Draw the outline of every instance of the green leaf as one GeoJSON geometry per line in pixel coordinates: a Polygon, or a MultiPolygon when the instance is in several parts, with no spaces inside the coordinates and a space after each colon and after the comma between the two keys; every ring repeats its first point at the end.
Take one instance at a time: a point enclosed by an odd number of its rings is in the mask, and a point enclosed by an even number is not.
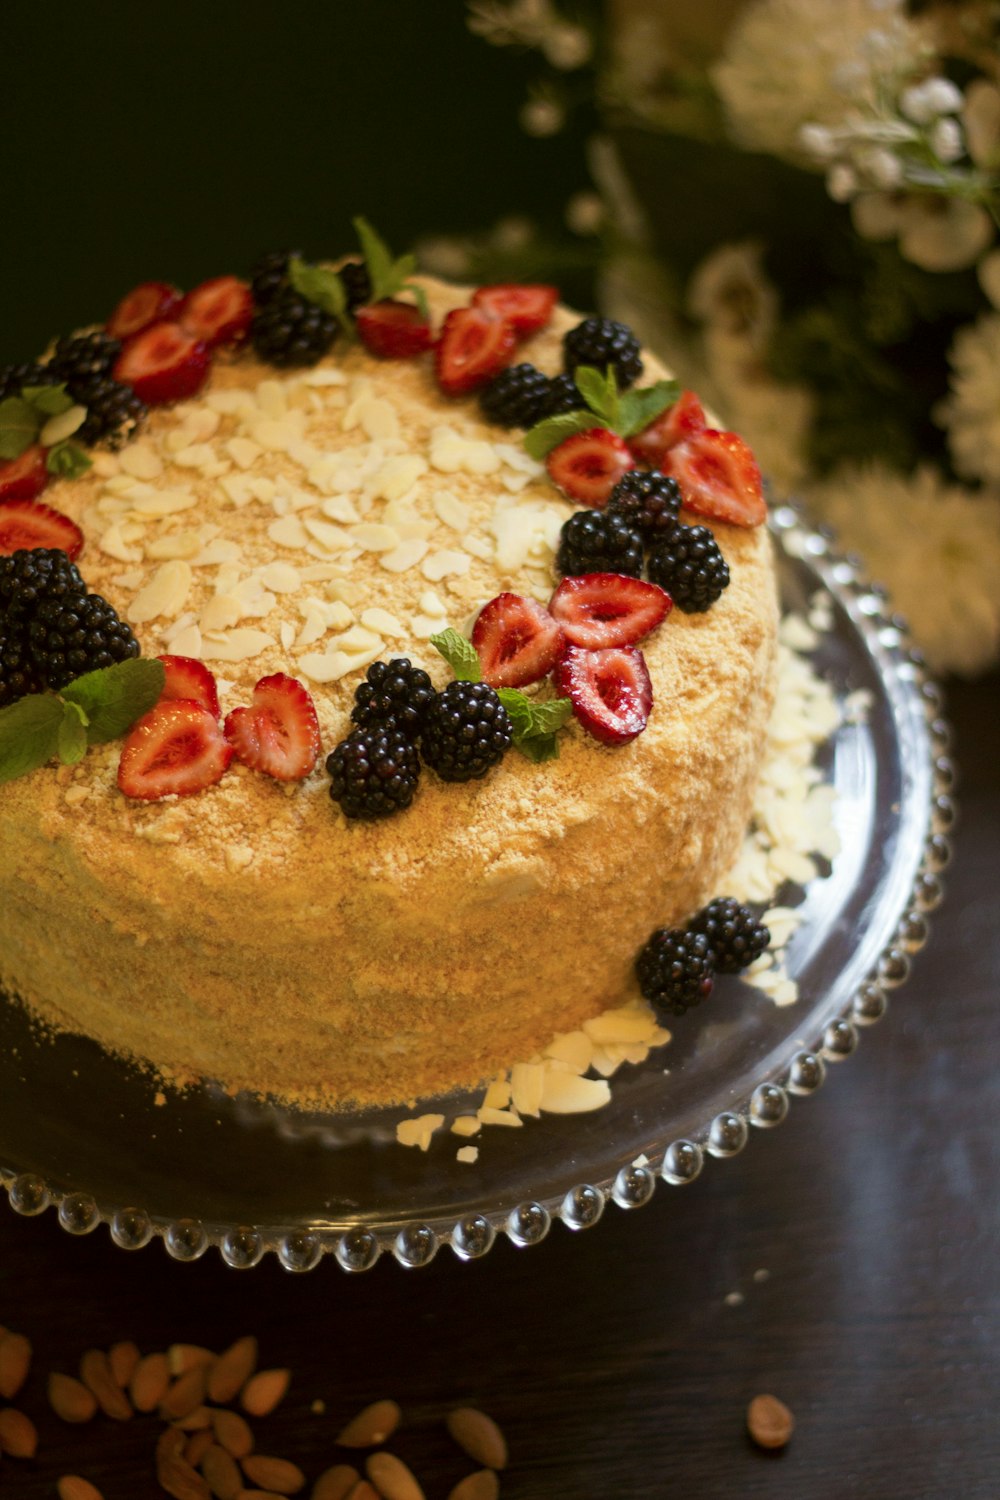
{"type": "Polygon", "coordinates": [[[410,262],[403,274],[396,278],[394,274],[394,263],[388,247],[365,218],[359,216],[351,220],[357,233],[372,289],[371,301],[378,301],[391,296],[412,273],[415,268],[415,259],[411,257],[402,257],[410,262]]]}
{"type": "Polygon", "coordinates": [[[40,767],[56,756],[59,748],[60,728],[63,718],[63,704],[54,693],[30,695],[0,710],[0,783],[11,781],[40,767]]]}
{"type": "Polygon", "coordinates": [[[480,682],[482,677],[480,660],[472,643],[457,631],[450,627],[444,631],[431,637],[429,641],[448,663],[458,681],[480,682]]]}
{"type": "Polygon", "coordinates": [[[619,431],[620,413],[620,401],[615,372],[610,366],[603,372],[593,367],[579,366],[574,373],[575,384],[589,407],[601,420],[603,425],[614,431],[619,431]]]}
{"type": "Polygon", "coordinates": [[[545,699],[530,698],[517,689],[499,688],[497,693],[511,719],[515,747],[536,764],[557,758],[559,754],[557,732],[572,714],[572,703],[569,698],[545,699]]]}
{"type": "Polygon", "coordinates": [[[163,664],[155,658],[133,658],[83,675],[62,689],[62,697],[83,710],[87,723],[87,739],[89,744],[96,744],[119,737],[156,703],[162,691],[165,677],[163,664]]]}
{"type": "Polygon", "coordinates": [[[353,327],[347,309],[347,299],[345,287],[338,273],[330,268],[308,264],[298,257],[293,257],[289,264],[289,282],[294,290],[332,316],[336,318],[349,337],[353,337],[353,327]]]}
{"type": "Polygon", "coordinates": [[[540,462],[544,460],[549,452],[570,436],[587,430],[595,425],[594,414],[588,409],[580,409],[544,419],[526,432],[523,444],[530,456],[540,462]]]}
{"type": "Polygon", "coordinates": [[[622,437],[627,438],[641,431],[665,410],[676,402],[680,394],[680,383],[675,380],[661,380],[652,386],[626,392],[621,396],[620,407],[621,426],[617,429],[622,437]]]}
{"type": "Polygon", "coordinates": [[[75,404],[72,397],[67,392],[66,385],[64,383],[55,385],[27,386],[21,388],[21,397],[37,411],[48,416],[58,415],[68,410],[75,404]]]}
{"type": "Polygon", "coordinates": [[[557,736],[553,734],[524,738],[519,740],[515,738],[515,747],[530,761],[537,764],[553,760],[559,757],[559,745],[557,736]]]}
{"type": "Polygon", "coordinates": [[[9,397],[0,403],[0,458],[7,460],[16,459],[35,442],[42,425],[41,415],[26,401],[19,397],[9,397]]]}
{"type": "Polygon", "coordinates": [[[78,704],[71,702],[64,702],[62,706],[63,711],[58,730],[58,751],[60,759],[64,764],[75,765],[82,759],[88,746],[87,719],[83,709],[78,704]]]}
{"type": "Polygon", "coordinates": [[[51,474],[72,479],[79,478],[91,468],[93,462],[86,451],[80,444],[68,439],[49,447],[46,456],[46,468],[51,474]]]}
{"type": "Polygon", "coordinates": [[[411,292],[423,319],[430,323],[430,309],[424,288],[417,283],[407,282],[399,290],[411,292]]]}

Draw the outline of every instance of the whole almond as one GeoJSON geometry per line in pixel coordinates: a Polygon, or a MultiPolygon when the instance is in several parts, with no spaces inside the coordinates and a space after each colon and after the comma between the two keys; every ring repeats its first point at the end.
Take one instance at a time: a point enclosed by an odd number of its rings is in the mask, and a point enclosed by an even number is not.
{"type": "Polygon", "coordinates": [[[282,1500],[282,1497],[272,1492],[260,1490],[261,1489],[243,1489],[239,1491],[236,1500],[282,1500]]]}
{"type": "Polygon", "coordinates": [[[212,1412],[213,1428],[217,1442],[236,1459],[241,1459],[253,1451],[254,1440],[251,1428],[240,1414],[226,1409],[217,1409],[212,1412]]]}
{"type": "Polygon", "coordinates": [[[212,1365],[216,1358],[214,1352],[202,1346],[182,1343],[174,1343],[167,1349],[166,1357],[170,1374],[175,1377],[185,1374],[192,1368],[212,1365]]]}
{"type": "Polygon", "coordinates": [[[498,1500],[499,1492],[499,1481],[495,1471],[487,1468],[473,1472],[458,1482],[449,1493],[448,1500],[498,1500]]]}
{"type": "Polygon", "coordinates": [[[213,1443],[206,1450],[201,1460],[200,1467],[212,1493],[219,1500],[233,1500],[243,1487],[243,1478],[235,1459],[220,1445],[213,1443]]]}
{"type": "Polygon", "coordinates": [[[747,1426],[751,1437],[758,1446],[769,1449],[781,1448],[787,1444],[794,1429],[794,1418],[789,1408],[775,1396],[761,1393],[750,1402],[747,1411],[747,1426]]]}
{"type": "Polygon", "coordinates": [[[97,1400],[93,1393],[79,1380],[58,1372],[51,1372],[48,1378],[48,1396],[50,1404],[57,1415],[67,1423],[83,1423],[92,1419],[97,1411],[97,1400]]]}
{"type": "Polygon", "coordinates": [[[203,1404],[184,1416],[175,1420],[174,1425],[187,1433],[194,1433],[205,1430],[212,1430],[212,1409],[203,1404]]]}
{"type": "Polygon", "coordinates": [[[366,1471],[369,1479],[383,1500],[425,1500],[424,1492],[410,1469],[396,1456],[386,1451],[379,1451],[368,1456],[366,1460],[366,1471]]]}
{"type": "Polygon", "coordinates": [[[311,1495],[311,1500],[344,1500],[359,1481],[361,1476],[353,1466],[338,1464],[324,1471],[315,1482],[311,1495]]]}
{"type": "Polygon", "coordinates": [[[207,1388],[210,1401],[217,1404],[224,1404],[233,1400],[238,1394],[256,1369],[257,1357],[257,1339],[248,1335],[238,1340],[217,1359],[211,1369],[207,1388]]]}
{"type": "Polygon", "coordinates": [[[245,1474],[257,1486],[281,1495],[295,1495],[305,1484],[305,1475],[297,1465],[281,1458],[257,1454],[252,1454],[242,1460],[242,1466],[245,1474]]]}
{"type": "Polygon", "coordinates": [[[130,1340],[116,1342],[108,1352],[109,1363],[112,1375],[118,1385],[123,1389],[128,1386],[133,1372],[140,1359],[140,1351],[137,1345],[130,1340]]]}
{"type": "Polygon", "coordinates": [[[64,1475],[58,1479],[56,1487],[59,1500],[104,1500],[101,1492],[89,1481],[79,1476],[73,1475],[64,1475]]]}
{"type": "Polygon", "coordinates": [[[7,1332],[0,1344],[0,1397],[10,1399],[17,1395],[25,1381],[31,1364],[32,1348],[29,1340],[22,1334],[7,1332]]]}
{"type": "Polygon", "coordinates": [[[205,1454],[214,1444],[214,1436],[210,1426],[193,1433],[188,1440],[183,1451],[183,1459],[194,1468],[199,1467],[205,1454]]]}
{"type": "Polygon", "coordinates": [[[205,1399],[207,1382],[207,1372],[204,1366],[195,1366],[176,1379],[168,1389],[159,1405],[160,1416],[168,1420],[178,1420],[186,1417],[202,1404],[205,1399]]]}
{"type": "Polygon", "coordinates": [[[161,1487],[176,1500],[211,1500],[211,1492],[205,1479],[179,1455],[167,1452],[157,1456],[157,1480],[161,1487]]]}
{"type": "Polygon", "coordinates": [[[80,1377],[85,1386],[94,1394],[103,1412],[114,1420],[127,1420],[133,1416],[133,1409],[127,1397],[112,1376],[108,1357],[103,1351],[94,1349],[86,1352],[81,1358],[80,1377]]]}
{"type": "Polygon", "coordinates": [[[240,1399],[243,1407],[251,1416],[263,1417],[273,1411],[286,1394],[290,1381],[290,1369],[271,1369],[259,1372],[251,1377],[243,1388],[240,1399]]]}
{"type": "Polygon", "coordinates": [[[345,1500],[380,1500],[379,1493],[366,1479],[360,1479],[358,1483],[349,1493],[345,1500]]]}
{"type": "Polygon", "coordinates": [[[506,1466],[508,1459],[507,1445],[503,1434],[498,1426],[489,1416],[475,1408],[464,1407],[453,1410],[446,1416],[446,1425],[451,1436],[469,1457],[488,1468],[500,1470],[506,1466]]]}
{"type": "Polygon", "coordinates": [[[144,1413],[153,1411],[165,1397],[170,1383],[170,1374],[167,1354],[156,1352],[148,1355],[140,1359],[131,1377],[129,1388],[132,1403],[136,1410],[144,1413]]]}
{"type": "Polygon", "coordinates": [[[29,1459],[34,1457],[37,1449],[38,1437],[36,1428],[30,1418],[18,1409],[11,1407],[0,1410],[0,1449],[3,1453],[12,1457],[29,1459]]]}
{"type": "Polygon", "coordinates": [[[396,1429],[402,1416],[397,1402],[390,1400],[379,1400],[367,1406],[352,1419],[341,1431],[336,1440],[342,1446],[353,1448],[375,1447],[386,1441],[396,1429]]]}

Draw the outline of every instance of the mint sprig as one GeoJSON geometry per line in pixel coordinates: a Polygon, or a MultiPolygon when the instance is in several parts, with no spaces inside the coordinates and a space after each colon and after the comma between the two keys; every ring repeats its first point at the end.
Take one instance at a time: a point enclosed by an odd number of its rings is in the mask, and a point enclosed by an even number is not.
{"type": "Polygon", "coordinates": [[[90,469],[92,461],[84,448],[78,443],[68,439],[50,446],[46,453],[46,469],[55,476],[73,479],[80,477],[90,469]]]}
{"type": "Polygon", "coordinates": [[[572,715],[572,700],[568,698],[542,700],[528,697],[518,689],[499,688],[498,695],[511,720],[515,746],[529,759],[536,763],[558,758],[559,752],[557,733],[572,715]]]}
{"type": "Polygon", "coordinates": [[[309,264],[295,255],[289,262],[289,283],[295,291],[330,315],[335,317],[348,337],[353,337],[353,326],[348,314],[346,290],[339,274],[328,267],[309,264]]]}
{"type": "Polygon", "coordinates": [[[375,302],[395,297],[399,291],[407,291],[412,294],[424,319],[429,321],[429,310],[424,289],[409,279],[415,274],[417,266],[416,256],[411,252],[395,259],[388,247],[367,220],[359,216],[351,220],[358,236],[371,287],[371,301],[375,302]]]}
{"type": "Polygon", "coordinates": [[[471,641],[453,628],[449,627],[444,631],[430,637],[430,643],[446,661],[454,673],[456,680],[477,683],[482,680],[481,664],[477,653],[471,641]]]}
{"type": "Polygon", "coordinates": [[[524,440],[527,451],[537,461],[542,461],[552,449],[567,438],[598,424],[626,439],[641,431],[679,398],[680,386],[676,380],[663,380],[637,390],[619,391],[614,370],[610,366],[603,372],[593,367],[581,366],[575,371],[574,380],[581,397],[581,408],[545,419],[528,430],[524,440]]]}
{"type": "MultiPolygon", "coordinates": [[[[15,460],[37,441],[43,427],[50,417],[61,414],[75,404],[63,383],[53,385],[24,386],[18,395],[8,397],[0,403],[0,459],[15,460]]],[[[89,458],[85,465],[68,477],[77,477],[89,464],[89,458]]],[[[50,466],[50,472],[62,474],[69,471],[50,466]]]]}

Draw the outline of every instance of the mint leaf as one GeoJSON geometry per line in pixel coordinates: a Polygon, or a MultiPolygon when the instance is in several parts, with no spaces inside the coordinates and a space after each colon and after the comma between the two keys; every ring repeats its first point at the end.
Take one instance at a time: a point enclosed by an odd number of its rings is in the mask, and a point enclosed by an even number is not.
{"type": "Polygon", "coordinates": [[[86,715],[78,704],[65,701],[62,705],[62,717],[58,729],[58,751],[60,760],[66,765],[75,765],[84,757],[88,744],[86,715]]]}
{"type": "Polygon", "coordinates": [[[367,220],[359,216],[352,220],[358,236],[371,285],[371,301],[375,302],[395,297],[398,292],[407,291],[412,294],[424,319],[429,321],[429,308],[424,290],[410,280],[417,268],[416,255],[409,252],[394,260],[388,247],[367,220]]]}
{"type": "Polygon", "coordinates": [[[338,273],[330,268],[308,264],[298,257],[292,257],[289,263],[289,282],[294,290],[332,316],[336,318],[349,337],[353,335],[353,328],[347,310],[347,300],[345,287],[338,273]]]}
{"type": "Polygon", "coordinates": [[[478,655],[471,641],[450,627],[444,631],[431,637],[429,641],[448,663],[458,681],[480,682],[482,677],[481,666],[478,655]]]}
{"type": "Polygon", "coordinates": [[[88,471],[92,464],[92,460],[80,444],[68,439],[49,447],[46,456],[46,468],[53,475],[73,479],[78,478],[88,471]]]}
{"type": "Polygon", "coordinates": [[[407,282],[399,289],[411,293],[424,320],[430,323],[430,309],[424,288],[417,283],[407,282]]]}
{"type": "Polygon", "coordinates": [[[499,688],[498,695],[511,720],[515,746],[529,759],[537,763],[557,758],[560,753],[556,733],[572,714],[572,701],[568,698],[542,700],[528,697],[517,689],[499,688]]]}
{"type": "Polygon", "coordinates": [[[56,756],[59,746],[60,727],[63,717],[63,704],[55,694],[46,693],[30,695],[0,710],[0,783],[13,780],[38,768],[56,756]]]}
{"type": "Polygon", "coordinates": [[[549,452],[570,436],[588,430],[595,425],[594,414],[589,410],[580,409],[544,419],[527,431],[523,443],[530,456],[540,462],[544,460],[549,452]]]}
{"type": "Polygon", "coordinates": [[[0,458],[7,460],[17,459],[36,440],[43,422],[40,415],[27,401],[19,397],[9,397],[0,403],[0,458]]]}
{"type": "Polygon", "coordinates": [[[529,761],[538,764],[559,758],[559,746],[557,736],[553,734],[548,734],[519,739],[515,738],[515,746],[529,761]]]}
{"type": "Polygon", "coordinates": [[[676,402],[680,394],[680,383],[675,380],[661,380],[652,386],[624,393],[621,398],[621,420],[620,435],[627,438],[641,431],[665,410],[676,402]]]}
{"type": "Polygon", "coordinates": [[[574,373],[574,382],[590,409],[600,418],[603,425],[614,431],[619,431],[620,413],[620,401],[614,369],[609,366],[603,373],[594,367],[579,366],[574,373]]]}
{"type": "Polygon", "coordinates": [[[75,403],[67,392],[66,385],[62,383],[57,385],[25,386],[20,390],[21,397],[37,411],[48,416],[58,415],[70,409],[75,403]]]}
{"type": "Polygon", "coordinates": [[[162,692],[165,675],[163,664],[155,658],[134,658],[87,673],[61,689],[62,698],[83,710],[87,724],[87,743],[95,744],[120,737],[131,725],[154,705],[162,692]]]}

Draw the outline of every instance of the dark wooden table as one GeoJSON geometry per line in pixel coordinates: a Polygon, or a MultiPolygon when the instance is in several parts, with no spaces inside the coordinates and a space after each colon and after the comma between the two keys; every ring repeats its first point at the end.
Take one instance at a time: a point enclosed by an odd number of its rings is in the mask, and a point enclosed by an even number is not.
{"type": "Polygon", "coordinates": [[[998,1188],[1000,1141],[996,1008],[1000,979],[997,893],[1000,870],[1000,676],[949,694],[962,774],[962,816],[945,904],[934,919],[932,939],[886,1017],[815,1098],[795,1106],[788,1122],[684,1190],[661,1187],[650,1206],[629,1215],[611,1207],[596,1229],[574,1236],[557,1224],[543,1246],[520,1252],[504,1241],[480,1264],[462,1265],[446,1250],[426,1269],[406,1273],[389,1259],[353,1279],[330,1263],[297,1278],[268,1261],[251,1272],[232,1272],[212,1252],[194,1266],[171,1263],[158,1243],[132,1256],[114,1247],[103,1229],[80,1241],[61,1232],[52,1213],[30,1221],[0,1209],[0,1321],[30,1335],[36,1362],[21,1403],[38,1423],[42,1442],[35,1462],[0,1459],[0,1490],[29,1500],[52,1495],[58,1474],[79,1471],[99,1482],[107,1500],[154,1496],[151,1419],[65,1428],[46,1407],[43,1373],[73,1367],[84,1348],[132,1336],[146,1352],[178,1339],[222,1347],[245,1331],[258,1334],[264,1364],[292,1367],[293,1381],[284,1407],[259,1425],[259,1447],[298,1460],[312,1477],[331,1460],[335,1430],[365,1401],[391,1394],[403,1404],[405,1423],[393,1445],[423,1478],[430,1500],[443,1496],[464,1470],[439,1422],[448,1406],[474,1401],[495,1415],[508,1433],[512,1456],[502,1491],[507,1497],[690,1497],[694,1500],[844,1500],[993,1500],[1000,1492],[1000,1304],[998,1188]],[[757,1451],[744,1435],[744,1405],[757,1391],[775,1392],[793,1408],[798,1426],[789,1448],[773,1456],[757,1451]]]}

